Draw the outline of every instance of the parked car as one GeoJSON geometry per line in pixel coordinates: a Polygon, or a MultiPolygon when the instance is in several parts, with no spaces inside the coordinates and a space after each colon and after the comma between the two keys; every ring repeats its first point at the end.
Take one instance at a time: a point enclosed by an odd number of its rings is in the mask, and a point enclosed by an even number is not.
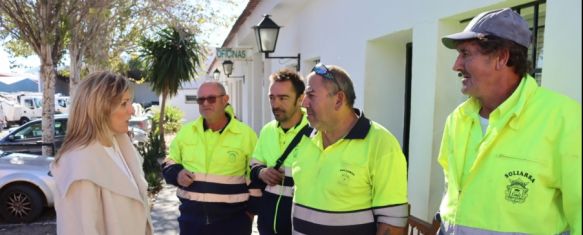
{"type": "MultiPolygon", "coordinates": [[[[13,130],[8,134],[0,139],[0,150],[8,152],[12,152],[36,154],[42,154],[42,131],[41,120],[37,119],[29,122],[13,130]]],[[[59,149],[62,144],[66,130],[67,122],[67,115],[60,114],[54,116],[55,123],[54,152],[59,149]]]]}
{"type": "Polygon", "coordinates": [[[148,133],[143,130],[139,128],[134,127],[130,127],[130,129],[129,134],[132,140],[132,143],[137,147],[138,147],[142,145],[146,142],[148,141],[148,133]]]}
{"type": "Polygon", "coordinates": [[[25,223],[32,222],[42,214],[46,207],[52,207],[54,204],[53,194],[57,191],[53,177],[49,174],[49,164],[53,161],[53,157],[0,151],[0,215],[5,221],[13,223],[25,223]]]}
{"type": "Polygon", "coordinates": [[[150,117],[145,115],[143,116],[132,116],[130,120],[129,121],[129,126],[132,127],[139,128],[147,133],[151,130],[151,127],[152,125],[150,117]]]}
{"type": "MultiPolygon", "coordinates": [[[[0,150],[11,152],[38,154],[38,155],[42,154],[42,132],[41,119],[36,119],[38,120],[31,121],[19,127],[0,139],[0,150]]],[[[55,121],[54,154],[61,147],[66,131],[68,115],[64,114],[55,115],[55,121]]],[[[147,135],[137,128],[130,128],[130,135],[133,141],[136,146],[148,141],[147,135]]],[[[132,122],[130,120],[130,127],[132,122]]],[[[48,144],[52,146],[54,144],[48,144]]]]}

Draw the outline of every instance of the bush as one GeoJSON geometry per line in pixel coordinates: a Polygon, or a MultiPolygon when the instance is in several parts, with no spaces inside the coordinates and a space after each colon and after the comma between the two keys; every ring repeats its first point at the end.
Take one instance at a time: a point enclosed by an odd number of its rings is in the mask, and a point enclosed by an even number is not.
{"type": "MultiPolygon", "coordinates": [[[[178,132],[182,125],[182,120],[184,116],[184,114],[181,110],[174,106],[167,106],[165,109],[165,120],[164,124],[165,134],[170,134],[178,132]]],[[[153,129],[158,133],[159,118],[160,114],[160,110],[158,109],[154,109],[153,112],[153,129]]]]}
{"type": "Polygon", "coordinates": [[[143,166],[144,174],[149,186],[147,191],[151,194],[155,194],[161,189],[162,185],[162,173],[160,164],[158,160],[165,157],[165,149],[162,145],[161,141],[158,135],[151,131],[148,136],[149,141],[138,147],[138,151],[144,159],[143,166]]]}

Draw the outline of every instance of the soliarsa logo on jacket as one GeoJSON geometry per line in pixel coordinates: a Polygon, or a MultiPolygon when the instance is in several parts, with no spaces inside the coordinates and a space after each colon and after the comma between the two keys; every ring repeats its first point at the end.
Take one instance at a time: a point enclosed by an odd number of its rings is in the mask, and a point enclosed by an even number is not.
{"type": "Polygon", "coordinates": [[[230,162],[235,163],[237,160],[239,155],[238,152],[234,151],[229,151],[227,152],[228,156],[228,157],[230,161],[230,162]]]}
{"type": "Polygon", "coordinates": [[[347,169],[340,169],[339,174],[339,183],[344,185],[348,184],[348,183],[353,176],[355,176],[355,175],[351,170],[347,169]]]}
{"type": "Polygon", "coordinates": [[[508,172],[504,175],[510,183],[506,187],[505,199],[511,202],[516,204],[520,203],[524,203],[528,195],[528,190],[527,186],[531,183],[534,183],[535,181],[534,177],[530,173],[523,171],[516,170],[508,172]]]}

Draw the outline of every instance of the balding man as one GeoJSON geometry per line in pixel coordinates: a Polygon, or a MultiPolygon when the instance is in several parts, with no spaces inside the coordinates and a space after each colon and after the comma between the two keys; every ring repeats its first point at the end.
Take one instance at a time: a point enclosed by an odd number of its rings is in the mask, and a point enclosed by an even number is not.
{"type": "Polygon", "coordinates": [[[179,209],[181,214],[178,220],[181,234],[232,234],[249,235],[251,231],[252,216],[247,211],[247,204],[249,193],[246,181],[250,160],[257,138],[255,132],[248,126],[226,113],[225,108],[229,99],[222,84],[215,82],[206,82],[199,87],[197,100],[201,117],[181,128],[170,146],[169,156],[165,159],[163,174],[166,181],[178,187],[177,195],[181,202],[179,209]]]}
{"type": "Polygon", "coordinates": [[[355,93],[350,77],[346,71],[337,66],[317,64],[307,78],[307,85],[302,105],[306,108],[308,123],[318,131],[309,139],[305,139],[293,156],[292,175],[296,186],[293,201],[293,225],[294,233],[301,234],[345,235],[360,234],[403,234],[408,214],[406,161],[399,144],[395,137],[381,125],[366,118],[362,111],[354,108],[355,93]]]}

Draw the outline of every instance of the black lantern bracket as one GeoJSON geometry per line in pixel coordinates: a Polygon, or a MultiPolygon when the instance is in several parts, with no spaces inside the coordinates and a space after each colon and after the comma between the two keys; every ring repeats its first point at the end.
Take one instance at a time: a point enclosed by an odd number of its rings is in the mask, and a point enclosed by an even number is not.
{"type": "Polygon", "coordinates": [[[297,56],[298,57],[290,56],[269,56],[269,54],[268,52],[264,52],[265,58],[268,59],[297,59],[296,71],[300,72],[300,65],[301,57],[299,52],[297,56]]]}
{"type": "Polygon", "coordinates": [[[297,59],[297,63],[296,68],[299,73],[300,67],[301,57],[299,52],[297,56],[270,56],[269,54],[274,52],[276,47],[280,26],[275,23],[270,17],[271,16],[266,14],[261,22],[255,26],[253,26],[254,29],[259,51],[265,55],[265,59],[297,59]]]}

